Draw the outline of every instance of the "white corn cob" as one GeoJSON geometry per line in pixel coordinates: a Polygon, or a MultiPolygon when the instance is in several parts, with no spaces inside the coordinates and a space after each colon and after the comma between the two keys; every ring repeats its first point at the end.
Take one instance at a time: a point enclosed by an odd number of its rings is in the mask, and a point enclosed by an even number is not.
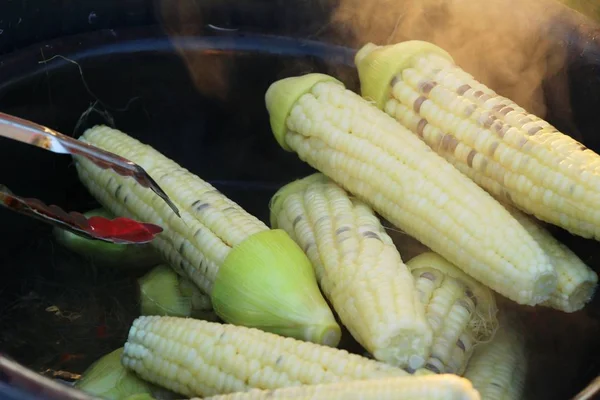
{"type": "Polygon", "coordinates": [[[589,238],[600,239],[600,208],[596,207],[600,200],[600,156],[572,138],[562,133],[545,121],[529,113],[509,99],[501,96],[475,79],[455,64],[451,56],[440,48],[430,43],[419,41],[409,41],[381,48],[369,43],[358,52],[355,60],[358,68],[363,96],[374,101],[378,107],[394,117],[462,172],[503,202],[508,202],[544,221],[560,226],[574,234],[589,238]]]}
{"type": "Polygon", "coordinates": [[[467,273],[505,296],[521,304],[534,305],[546,300],[556,288],[556,273],[539,246],[516,220],[496,200],[438,155],[413,134],[392,118],[356,94],[344,88],[343,84],[332,77],[321,74],[309,74],[300,77],[286,78],[272,84],[265,96],[274,135],[284,149],[296,152],[301,159],[331,178],[342,187],[368,204],[390,222],[461,268],[467,273]]]}
{"type": "Polygon", "coordinates": [[[265,389],[274,389],[292,386],[326,383],[391,376],[408,376],[407,371],[334,348],[280,336],[256,329],[185,318],[149,316],[141,316],[134,321],[124,348],[123,364],[144,379],[180,394],[188,396],[207,396],[244,391],[252,388],[265,389]]]}
{"type": "MultiPolygon", "coordinates": [[[[447,374],[443,375],[415,376],[384,378],[294,387],[271,390],[263,390],[255,389],[245,392],[238,392],[226,395],[221,395],[205,398],[205,400],[264,400],[268,399],[321,400],[452,400],[477,400],[481,399],[479,394],[468,380],[455,375],[447,374]]],[[[190,400],[200,400],[198,397],[190,400]]]]}
{"type": "Polygon", "coordinates": [[[476,348],[463,377],[472,382],[473,386],[478,390],[482,398],[488,400],[520,400],[524,393],[527,368],[526,343],[520,329],[512,319],[501,318],[499,327],[492,341],[481,345],[476,348]]]}
{"type": "Polygon", "coordinates": [[[216,314],[226,322],[256,327],[285,335],[335,346],[340,342],[341,330],[320,291],[309,260],[295,242],[282,230],[271,230],[262,222],[248,213],[209,184],[152,148],[117,130],[101,126],[86,131],[80,140],[126,158],[142,166],[166,192],[180,210],[180,219],[162,199],[130,178],[123,177],[108,169],[101,169],[83,157],[75,156],[76,166],[80,179],[96,199],[115,215],[126,216],[153,223],[163,227],[164,231],[153,240],[152,244],[162,255],[165,261],[179,274],[188,278],[205,293],[209,295],[216,314]]]}
{"type": "Polygon", "coordinates": [[[408,261],[407,264],[416,280],[416,286],[426,310],[426,315],[433,332],[433,344],[425,368],[430,369],[438,373],[445,373],[462,374],[475,346],[492,338],[498,326],[496,302],[493,293],[486,287],[465,274],[455,266],[436,253],[426,252],[408,261]]]}
{"type": "Polygon", "coordinates": [[[557,273],[558,281],[556,290],[546,302],[540,304],[549,307],[569,313],[581,310],[592,298],[597,289],[598,277],[597,273],[588,266],[571,250],[552,235],[549,231],[545,229],[541,222],[511,206],[504,205],[509,211],[522,225],[538,243],[548,256],[557,273]]]}
{"type": "Polygon", "coordinates": [[[161,225],[169,225],[173,231],[160,235],[155,241],[163,250],[170,265],[183,275],[189,277],[204,293],[211,293],[219,265],[223,264],[230,250],[253,234],[266,231],[268,227],[254,216],[246,212],[211,185],[197,177],[157,151],[120,131],[104,126],[99,126],[88,130],[83,134],[80,140],[119,155],[139,164],[151,175],[176,203],[184,208],[181,220],[169,210],[167,205],[161,205],[158,197],[153,195],[148,189],[133,184],[131,180],[124,178],[109,170],[102,170],[86,159],[79,157],[75,158],[78,171],[83,182],[101,203],[106,203],[115,215],[136,215],[147,221],[156,221],[161,225]],[[192,257],[198,259],[197,263],[188,261],[192,257]]]}
{"type": "Polygon", "coordinates": [[[422,367],[431,342],[431,331],[425,318],[424,308],[415,289],[413,277],[403,262],[395,246],[371,208],[363,202],[351,196],[333,181],[321,173],[317,173],[283,186],[271,199],[271,227],[284,229],[304,250],[313,264],[320,287],[340,317],[342,323],[362,346],[378,360],[413,370],[422,367]]]}

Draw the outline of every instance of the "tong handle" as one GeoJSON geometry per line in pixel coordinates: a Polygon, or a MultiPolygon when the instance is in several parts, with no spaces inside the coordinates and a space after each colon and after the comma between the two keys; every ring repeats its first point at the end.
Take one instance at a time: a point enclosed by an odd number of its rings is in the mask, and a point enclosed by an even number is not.
{"type": "Polygon", "coordinates": [[[181,218],[179,210],[176,206],[153,178],[139,165],[120,156],[79,140],[60,133],[54,130],[25,119],[0,112],[0,135],[15,140],[57,153],[81,156],[89,160],[97,166],[103,169],[110,169],[122,176],[132,177],[136,182],[144,187],[149,188],[168,204],[177,216],[181,218]]]}

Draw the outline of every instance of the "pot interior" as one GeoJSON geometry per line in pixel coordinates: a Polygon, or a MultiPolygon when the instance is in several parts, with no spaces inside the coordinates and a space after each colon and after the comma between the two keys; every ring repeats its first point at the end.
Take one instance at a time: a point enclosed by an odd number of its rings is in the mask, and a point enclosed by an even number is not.
{"type": "MultiPolygon", "coordinates": [[[[280,186],[315,171],[293,154],[282,151],[272,136],[263,96],[269,85],[277,79],[314,71],[336,75],[352,90],[358,91],[358,80],[353,65],[354,49],[278,36],[218,33],[208,36],[179,38],[174,42],[155,29],[135,28],[118,31],[108,30],[59,39],[42,46],[31,47],[3,56],[0,89],[0,110],[78,137],[85,129],[101,123],[111,125],[148,144],[212,184],[251,213],[268,223],[268,201],[280,186]]],[[[49,226],[1,209],[0,235],[3,239],[2,276],[0,280],[0,348],[25,366],[50,378],[72,381],[97,358],[123,345],[131,322],[140,314],[136,280],[144,271],[98,268],[56,244],[49,226]]],[[[580,313],[566,314],[544,309],[524,310],[529,333],[531,364],[528,390],[533,398],[562,399],[574,395],[599,373],[599,306],[596,300],[580,313]]],[[[70,211],[86,211],[99,205],[79,182],[70,158],[1,139],[0,162],[3,183],[20,196],[39,198],[48,204],[56,204],[70,211]]],[[[597,242],[576,238],[557,229],[556,234],[591,266],[598,269],[597,242]]],[[[419,251],[419,244],[390,227],[405,262],[419,251]]],[[[365,352],[345,332],[342,347],[358,353],[365,352]]]]}

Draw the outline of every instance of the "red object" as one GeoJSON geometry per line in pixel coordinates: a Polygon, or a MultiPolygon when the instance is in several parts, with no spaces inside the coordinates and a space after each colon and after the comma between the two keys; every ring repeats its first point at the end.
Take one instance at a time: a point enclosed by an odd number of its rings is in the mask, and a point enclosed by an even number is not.
{"type": "Polygon", "coordinates": [[[96,338],[101,339],[103,339],[107,337],[108,336],[107,332],[107,328],[106,325],[102,324],[96,328],[96,338]]]}
{"type": "Polygon", "coordinates": [[[55,205],[47,205],[38,199],[32,198],[22,198],[13,194],[6,186],[0,184],[0,204],[14,211],[62,228],[91,239],[101,240],[120,244],[129,243],[146,243],[152,241],[155,235],[160,233],[164,230],[159,226],[152,224],[139,222],[125,217],[119,217],[112,220],[102,217],[95,216],[87,219],[83,214],[76,212],[68,212],[55,205]]]}
{"type": "Polygon", "coordinates": [[[85,358],[85,356],[81,354],[78,354],[62,353],[59,358],[59,362],[63,364],[79,359],[81,359],[85,358]]]}
{"type": "Polygon", "coordinates": [[[147,242],[152,240],[155,235],[160,233],[164,230],[157,225],[139,222],[123,217],[119,217],[111,220],[101,217],[95,216],[88,219],[90,227],[88,231],[97,237],[110,239],[114,242],[122,241],[127,242],[147,242]]]}

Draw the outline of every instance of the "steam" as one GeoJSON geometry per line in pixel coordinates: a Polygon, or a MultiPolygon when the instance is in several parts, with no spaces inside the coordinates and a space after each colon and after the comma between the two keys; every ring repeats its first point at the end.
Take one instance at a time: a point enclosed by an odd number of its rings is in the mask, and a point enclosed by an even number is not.
{"type": "MultiPolygon", "coordinates": [[[[281,0],[228,0],[201,2],[193,0],[172,1],[158,0],[158,12],[163,22],[163,28],[171,38],[205,35],[215,15],[234,15],[251,31],[294,36],[334,43],[358,49],[366,43],[389,44],[414,39],[430,41],[449,52],[460,67],[499,94],[508,97],[527,110],[541,117],[545,117],[547,106],[542,84],[551,79],[551,106],[559,110],[561,120],[571,122],[567,76],[564,70],[567,54],[566,38],[570,30],[580,34],[593,26],[592,21],[557,0],[281,0]]],[[[204,95],[223,99],[227,98],[230,75],[234,70],[235,59],[216,56],[211,51],[194,49],[180,45],[174,39],[174,45],[183,60],[196,88],[204,95]]],[[[576,0],[559,0],[574,3],[580,10],[587,2],[576,0]]],[[[347,76],[337,76],[346,81],[347,76]]]]}
{"type": "Polygon", "coordinates": [[[574,9],[591,18],[596,22],[600,22],[600,5],[597,1],[589,0],[558,0],[562,3],[567,4],[574,9]]]}
{"type": "MultiPolygon", "coordinates": [[[[229,66],[222,58],[216,56],[209,51],[191,50],[175,41],[174,46],[177,52],[182,59],[197,90],[209,97],[215,97],[219,99],[224,99],[228,92],[227,74],[229,66]]],[[[170,0],[159,0],[157,4],[162,21],[162,26],[166,33],[173,39],[188,37],[200,36],[204,35],[205,15],[196,1],[186,0],[174,2],[170,0]]]]}
{"type": "Polygon", "coordinates": [[[459,66],[478,80],[500,94],[510,98],[528,111],[543,117],[546,110],[542,90],[542,80],[557,74],[563,66],[565,59],[565,49],[557,38],[557,29],[561,26],[575,26],[582,17],[555,0],[421,0],[417,1],[399,0],[342,0],[333,17],[334,22],[350,28],[355,38],[354,46],[359,47],[370,41],[379,44],[388,44],[414,39],[429,41],[443,48],[451,54],[459,66]]]}

